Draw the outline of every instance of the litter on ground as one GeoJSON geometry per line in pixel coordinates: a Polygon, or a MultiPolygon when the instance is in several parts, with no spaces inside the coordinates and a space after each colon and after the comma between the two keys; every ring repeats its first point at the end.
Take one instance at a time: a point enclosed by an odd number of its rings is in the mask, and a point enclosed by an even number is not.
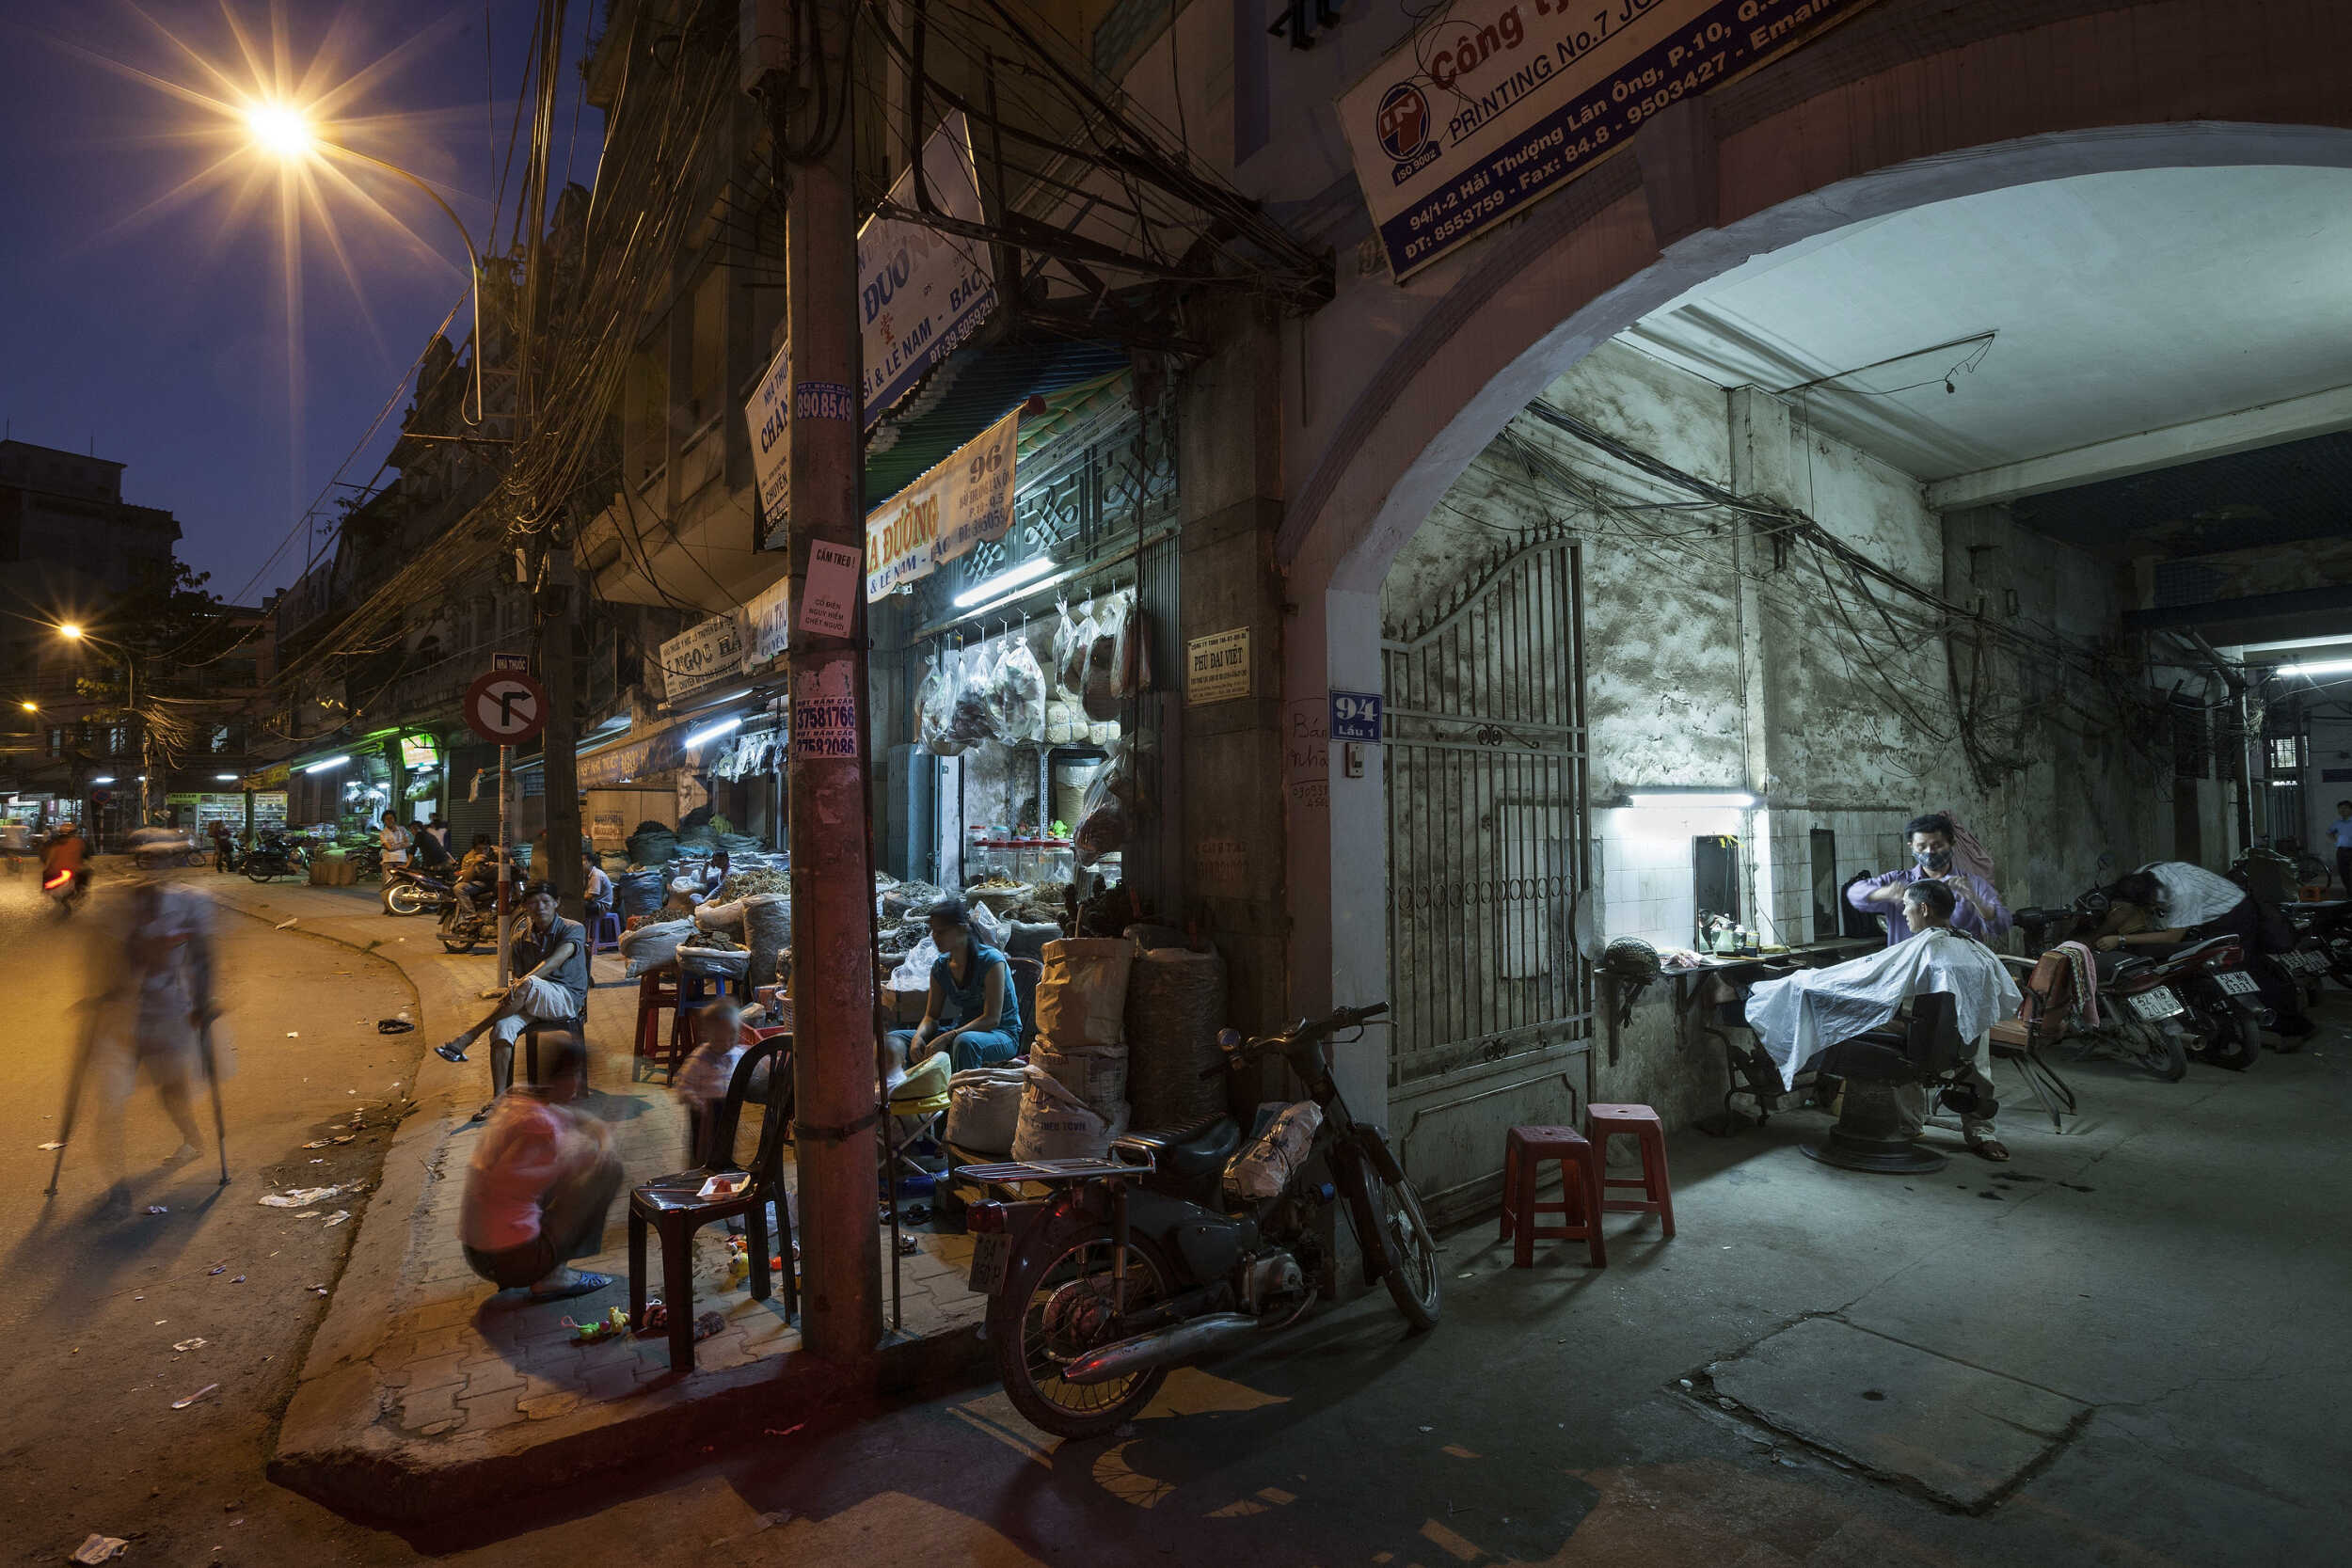
{"type": "Polygon", "coordinates": [[[130,1544],[127,1539],[111,1537],[93,1531],[72,1554],[71,1560],[78,1564],[93,1565],[106,1562],[126,1551],[130,1544]]]}
{"type": "Polygon", "coordinates": [[[204,1347],[210,1341],[200,1337],[196,1337],[175,1342],[173,1346],[175,1352],[185,1353],[204,1347]]]}
{"type": "Polygon", "coordinates": [[[185,1409],[217,1391],[220,1386],[216,1383],[206,1386],[194,1393],[173,1402],[172,1408],[176,1410],[185,1409]]]}

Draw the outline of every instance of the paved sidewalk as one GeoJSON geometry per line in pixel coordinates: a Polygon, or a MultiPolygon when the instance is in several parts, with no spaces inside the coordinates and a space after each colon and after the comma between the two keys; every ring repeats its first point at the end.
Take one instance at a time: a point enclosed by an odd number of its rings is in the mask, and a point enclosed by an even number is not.
{"type": "MultiPolygon", "coordinates": [[[[607,1465],[643,1463],[739,1423],[790,1426],[823,1402],[871,1392],[841,1386],[834,1369],[803,1354],[779,1296],[759,1303],[731,1278],[723,1227],[707,1227],[697,1240],[693,1310],[719,1310],[728,1326],[699,1345],[694,1373],[672,1375],[663,1336],[573,1346],[565,1318],[590,1323],[627,1299],[626,1196],[608,1217],[605,1252],[580,1265],[614,1276],[608,1291],[570,1301],[537,1305],[500,1298],[466,1266],[456,1234],[457,1207],[477,1127],[468,1119],[487,1095],[487,1044],[460,1066],[425,1053],[416,1079],[417,1112],[402,1124],[281,1427],[272,1478],[349,1513],[408,1519],[506,1497],[607,1465]]],[[[427,1045],[453,1036],[487,1007],[478,993],[495,980],[492,958],[444,954],[429,919],[384,916],[373,887],[328,889],[187,874],[230,908],[388,957],[410,977],[421,1000],[418,1027],[427,1045]]],[[[684,1114],[660,1076],[632,1081],[637,990],[616,956],[596,958],[588,1023],[594,1111],[611,1124],[626,1169],[636,1179],[684,1164],[684,1114]]],[[[901,1259],[903,1330],[885,1350],[884,1380],[908,1382],[974,1353],[984,1299],[962,1290],[968,1238],[916,1235],[917,1252],[901,1259]]],[[[657,1247],[649,1294],[662,1296],[657,1247]]]]}

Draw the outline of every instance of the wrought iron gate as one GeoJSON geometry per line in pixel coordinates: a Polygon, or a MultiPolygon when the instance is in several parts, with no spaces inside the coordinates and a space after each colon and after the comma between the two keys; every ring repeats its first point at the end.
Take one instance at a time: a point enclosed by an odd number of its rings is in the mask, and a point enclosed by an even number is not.
{"type": "Polygon", "coordinates": [[[1572,1117],[1589,1090],[1592,980],[1575,933],[1589,881],[1589,823],[1579,549],[1571,541],[1557,537],[1520,546],[1465,574],[1448,603],[1384,646],[1391,998],[1391,1117],[1416,1183],[1436,1207],[1460,1211],[1483,1201],[1500,1166],[1503,1126],[1572,1117]]]}

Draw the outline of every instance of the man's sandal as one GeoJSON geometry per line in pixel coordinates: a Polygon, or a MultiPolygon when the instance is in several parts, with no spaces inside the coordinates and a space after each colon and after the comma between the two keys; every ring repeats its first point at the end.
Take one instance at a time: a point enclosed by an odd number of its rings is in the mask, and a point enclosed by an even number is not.
{"type": "Polygon", "coordinates": [[[1994,1163],[2008,1162],[2011,1157],[2010,1153],[1997,1136],[1990,1133],[1978,1133],[1967,1136],[1967,1146],[1972,1152],[1988,1161],[1994,1163]]]}

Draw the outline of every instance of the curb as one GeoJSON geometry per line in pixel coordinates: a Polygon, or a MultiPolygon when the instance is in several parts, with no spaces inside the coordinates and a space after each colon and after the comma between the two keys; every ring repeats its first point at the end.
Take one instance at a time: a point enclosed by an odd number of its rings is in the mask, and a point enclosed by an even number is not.
{"type": "MultiPolygon", "coordinates": [[[[465,1433],[423,1442],[405,1436],[387,1415],[397,1410],[371,1360],[387,1333],[379,1304],[391,1299],[406,1267],[416,1219],[463,1123],[456,1108],[479,1091],[478,1069],[447,1063],[425,1049],[412,1085],[415,1108],[396,1128],[323,1320],[311,1339],[264,1471],[271,1481],[354,1518],[397,1525],[435,1520],[573,1483],[601,1472],[690,1465],[712,1438],[794,1425],[818,1415],[917,1390],[968,1382],[989,1367],[988,1346],[975,1330],[892,1340],[864,1368],[846,1367],[801,1351],[722,1371],[699,1370],[686,1381],[641,1393],[624,1417],[580,1426],[554,1413],[542,1440],[501,1452],[465,1433]]],[[[361,942],[306,924],[293,929],[390,962],[417,996],[418,1029],[430,1040],[441,1010],[471,1017],[479,1002],[447,969],[412,970],[394,942],[361,942]]],[[[276,920],[239,898],[218,901],[248,918],[276,920]]]]}

